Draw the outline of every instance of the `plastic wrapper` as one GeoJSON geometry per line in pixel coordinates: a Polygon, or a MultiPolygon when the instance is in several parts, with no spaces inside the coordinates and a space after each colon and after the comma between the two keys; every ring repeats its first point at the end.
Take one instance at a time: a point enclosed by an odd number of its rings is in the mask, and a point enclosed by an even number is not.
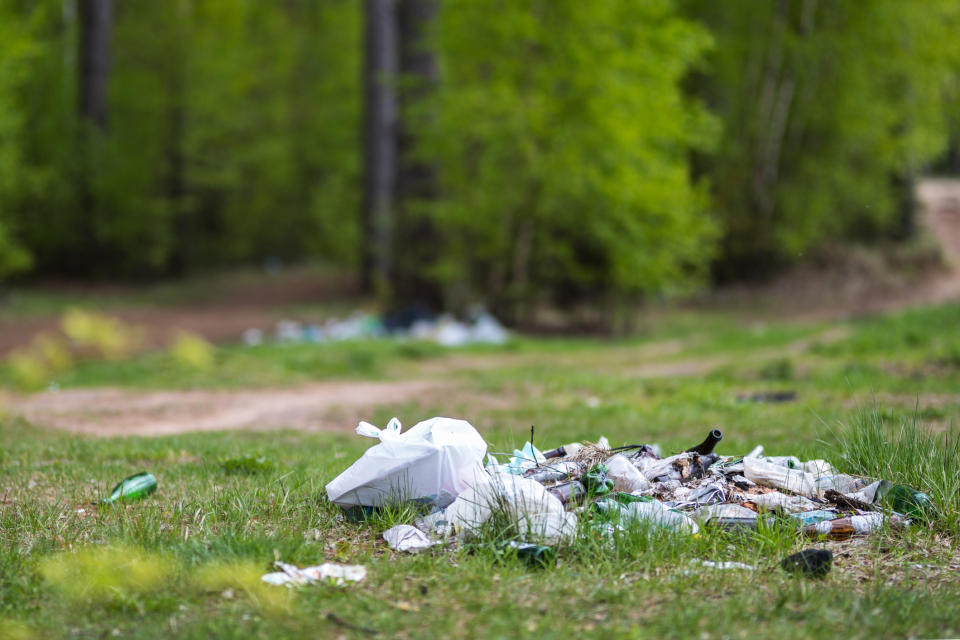
{"type": "Polygon", "coordinates": [[[789,468],[768,462],[767,459],[751,458],[744,458],[744,476],[749,480],[758,484],[784,490],[807,497],[814,497],[818,495],[819,491],[814,477],[802,470],[789,468]]]}
{"type": "Polygon", "coordinates": [[[397,551],[403,552],[410,551],[417,551],[429,548],[439,543],[430,538],[426,533],[411,525],[402,524],[392,527],[383,533],[383,537],[391,548],[397,551]]]}
{"type": "Polygon", "coordinates": [[[621,513],[621,520],[626,521],[648,522],[658,526],[684,533],[695,534],[699,532],[699,527],[695,521],[683,513],[671,509],[662,503],[657,501],[648,502],[634,502],[623,506],[621,513]]]}
{"type": "Polygon", "coordinates": [[[647,479],[627,457],[621,454],[616,454],[606,460],[605,464],[608,470],[607,477],[613,481],[615,490],[630,493],[637,491],[644,491],[650,488],[650,483],[647,479]]]}
{"type": "Polygon", "coordinates": [[[750,501],[760,507],[769,511],[780,511],[786,513],[792,513],[817,510],[818,505],[810,500],[802,496],[793,496],[777,492],[768,493],[750,496],[750,501]]]}

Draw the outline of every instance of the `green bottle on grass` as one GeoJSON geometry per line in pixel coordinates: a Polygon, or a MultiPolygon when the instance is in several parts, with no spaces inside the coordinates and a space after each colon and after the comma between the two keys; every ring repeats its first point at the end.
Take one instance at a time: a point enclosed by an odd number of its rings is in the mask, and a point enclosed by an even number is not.
{"type": "Polygon", "coordinates": [[[151,473],[145,472],[141,472],[125,479],[114,487],[110,496],[102,500],[102,504],[109,504],[117,502],[138,500],[144,498],[157,490],[157,480],[151,473]]]}
{"type": "Polygon", "coordinates": [[[875,501],[886,504],[894,511],[905,515],[909,517],[929,522],[937,517],[937,507],[928,494],[917,491],[905,485],[893,484],[883,479],[877,489],[875,501]]]}

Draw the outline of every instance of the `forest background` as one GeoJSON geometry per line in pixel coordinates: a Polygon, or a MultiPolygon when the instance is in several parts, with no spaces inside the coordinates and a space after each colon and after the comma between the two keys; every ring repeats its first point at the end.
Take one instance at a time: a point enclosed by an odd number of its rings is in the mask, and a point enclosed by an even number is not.
{"type": "Polygon", "coordinates": [[[924,172],[960,172],[960,4],[944,0],[904,3],[891,0],[644,0],[282,0],[0,0],[0,280],[27,281],[46,278],[150,280],[248,264],[320,261],[340,266],[389,306],[417,302],[458,311],[480,301],[509,322],[523,322],[539,305],[587,304],[614,310],[646,300],[772,274],[828,246],[906,241],[915,233],[913,183],[924,172]]]}

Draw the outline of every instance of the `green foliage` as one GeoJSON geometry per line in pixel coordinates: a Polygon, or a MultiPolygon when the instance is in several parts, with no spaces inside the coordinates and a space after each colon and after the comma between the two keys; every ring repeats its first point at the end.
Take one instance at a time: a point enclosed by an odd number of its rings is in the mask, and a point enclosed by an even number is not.
{"type": "MultiPolygon", "coordinates": [[[[360,9],[357,1],[253,3],[242,0],[162,2],[139,0],[115,3],[107,128],[103,133],[77,120],[75,55],[78,25],[73,3],[45,0],[32,9],[11,12],[14,30],[33,23],[44,46],[32,59],[16,102],[5,110],[0,83],[0,129],[10,113],[22,120],[23,188],[10,205],[19,235],[35,253],[38,270],[115,277],[188,271],[269,257],[293,260],[311,254],[349,264],[358,234],[353,212],[358,202],[360,95],[360,9]]],[[[4,237],[0,212],[0,248],[4,237]]]]}
{"type": "MultiPolygon", "coordinates": [[[[596,303],[605,318],[638,298],[687,290],[701,282],[712,260],[720,276],[754,275],[831,242],[903,236],[912,217],[911,183],[957,132],[960,7],[950,0],[904,3],[893,0],[666,0],[585,2],[574,0],[448,0],[441,3],[429,46],[441,68],[436,88],[405,102],[403,130],[413,132],[413,156],[436,169],[438,193],[430,202],[406,203],[394,224],[407,246],[396,246],[398,273],[412,271],[439,284],[453,308],[484,299],[503,316],[521,317],[540,301],[596,303]]],[[[76,0],[0,0],[0,278],[34,267],[43,274],[116,277],[179,274],[243,262],[314,257],[353,267],[360,244],[363,4],[358,0],[114,1],[107,127],[102,131],[77,117],[79,25],[76,0]]]]}
{"type": "Polygon", "coordinates": [[[460,0],[443,4],[434,42],[440,60],[442,81],[433,97],[406,115],[419,124],[420,156],[439,168],[440,196],[422,211],[441,233],[434,263],[426,266],[457,303],[481,291],[508,309],[536,297],[629,295],[673,289],[695,281],[712,255],[713,223],[705,213],[702,193],[688,178],[688,150],[707,147],[715,127],[703,109],[684,98],[678,83],[711,42],[706,31],[675,15],[671,1],[585,3],[574,0],[499,2],[460,0]]]}
{"type": "Polygon", "coordinates": [[[37,52],[39,46],[30,27],[29,21],[18,22],[15,18],[15,3],[10,0],[0,0],[0,279],[8,275],[30,267],[30,255],[15,240],[11,232],[10,222],[13,202],[18,197],[22,175],[20,168],[22,149],[21,135],[24,124],[23,114],[16,108],[17,93],[27,79],[30,61],[37,52]]]}
{"type": "Polygon", "coordinates": [[[956,71],[959,52],[955,28],[960,14],[954,2],[905,3],[889,0],[818,2],[807,0],[773,2],[686,0],[687,14],[704,21],[717,39],[708,70],[698,79],[699,92],[722,119],[725,133],[716,154],[703,163],[714,185],[714,205],[725,226],[721,272],[739,275],[753,272],[758,262],[769,265],[793,259],[831,239],[864,239],[902,231],[909,223],[912,208],[911,179],[947,144],[941,96],[956,71]]]}

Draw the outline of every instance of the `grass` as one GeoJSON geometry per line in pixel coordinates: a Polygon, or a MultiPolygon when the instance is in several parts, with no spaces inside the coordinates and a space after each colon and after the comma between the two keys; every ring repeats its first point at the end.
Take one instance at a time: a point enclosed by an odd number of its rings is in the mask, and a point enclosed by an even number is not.
{"type": "Polygon", "coordinates": [[[834,459],[846,472],[884,479],[929,493],[941,515],[936,524],[938,528],[954,536],[960,535],[960,433],[952,428],[942,433],[935,433],[921,426],[919,411],[898,424],[891,424],[879,409],[858,411],[852,424],[836,431],[838,455],[834,459]]]}
{"type": "Polygon", "coordinates": [[[706,530],[694,538],[634,526],[611,543],[593,536],[560,548],[558,566],[541,570],[486,546],[400,555],[390,553],[380,535],[387,527],[415,520],[418,510],[401,504],[361,522],[348,520],[325,499],[324,486],[371,444],[351,433],[256,432],[194,433],[158,438],[88,438],[52,431],[8,416],[0,419],[0,637],[276,638],[335,637],[408,637],[756,638],[761,637],[946,637],[960,634],[955,604],[960,593],[957,571],[958,424],[960,371],[935,360],[955,340],[945,328],[960,315],[957,304],[842,324],[745,326],[728,317],[681,318],[630,340],[519,339],[507,347],[448,352],[426,345],[381,342],[306,346],[220,347],[211,370],[185,372],[163,354],[148,354],[120,363],[87,362],[58,382],[64,388],[106,384],[145,388],[234,387],[288,384],[330,377],[399,379],[437,375],[456,382],[466,394],[377,408],[366,418],[380,426],[396,414],[409,426],[421,418],[450,413],[471,420],[497,452],[520,446],[535,423],[537,443],[546,446],[607,435],[613,445],[657,441],[667,453],[695,445],[713,425],[725,430],[718,452],[735,455],[763,443],[768,453],[827,458],[850,472],[881,476],[929,491],[946,516],[937,526],[842,543],[806,542],[780,523],[758,532],[735,534],[706,530]],[[259,582],[277,558],[304,566],[328,561],[367,565],[366,581],[341,587],[326,584],[290,591],[259,582]],[[836,569],[820,582],[790,577],[777,567],[782,557],[810,545],[834,549],[836,569]],[[155,473],[160,489],[141,502],[115,506],[94,506],[117,481],[142,469],[155,473]],[[740,392],[796,390],[798,401],[782,404],[739,402],[740,392]],[[732,560],[754,565],[754,572],[702,568],[700,560],[732,560]],[[710,366],[685,370],[692,361],[710,366]]]}

